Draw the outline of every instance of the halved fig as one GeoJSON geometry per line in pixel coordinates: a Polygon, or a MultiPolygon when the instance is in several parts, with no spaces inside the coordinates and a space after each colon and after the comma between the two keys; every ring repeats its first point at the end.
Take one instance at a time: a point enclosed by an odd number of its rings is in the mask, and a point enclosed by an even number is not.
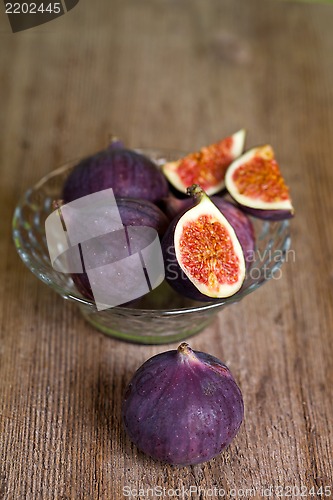
{"type": "Polygon", "coordinates": [[[174,220],[170,225],[162,241],[162,245],[165,262],[165,275],[168,282],[176,291],[192,299],[203,301],[210,301],[228,297],[234,295],[241,287],[245,278],[245,261],[241,245],[232,226],[216,206],[199,186],[194,185],[187,190],[191,195],[196,197],[198,201],[197,205],[191,208],[174,220]]]}
{"type": "MultiPolygon", "coordinates": [[[[248,269],[253,261],[253,256],[255,248],[255,235],[253,225],[248,215],[238,207],[221,196],[214,195],[209,198],[217,207],[232,226],[242,247],[247,269],[248,269]]],[[[172,219],[195,205],[196,201],[192,197],[188,197],[185,199],[179,199],[170,194],[170,195],[162,200],[161,207],[166,215],[172,220],[172,219]]]]}
{"type": "Polygon", "coordinates": [[[294,210],[291,201],[288,188],[283,178],[278,164],[275,158],[274,151],[270,145],[265,145],[259,147],[253,148],[237,159],[230,165],[226,173],[225,181],[227,190],[237,203],[247,212],[259,218],[271,220],[282,220],[294,216],[294,210]]]}
{"type": "Polygon", "coordinates": [[[233,160],[242,154],[244,148],[245,138],[245,130],[242,129],[232,135],[223,139],[218,142],[202,148],[200,151],[192,153],[176,161],[165,163],[162,169],[166,177],[173,187],[185,194],[187,187],[197,183],[209,196],[222,190],[225,186],[224,180],[226,171],[233,160]]]}

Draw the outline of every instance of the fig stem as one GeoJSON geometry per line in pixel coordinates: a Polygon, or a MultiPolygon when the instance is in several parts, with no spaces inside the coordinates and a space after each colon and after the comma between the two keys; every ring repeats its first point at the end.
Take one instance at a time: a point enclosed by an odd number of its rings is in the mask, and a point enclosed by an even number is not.
{"type": "Polygon", "coordinates": [[[177,350],[177,352],[180,356],[183,361],[185,360],[190,361],[188,360],[197,361],[199,360],[189,345],[185,342],[184,342],[180,344],[177,350]]]}
{"type": "Polygon", "coordinates": [[[201,199],[202,197],[205,193],[203,189],[197,184],[193,184],[193,185],[189,187],[187,187],[186,194],[196,199],[201,199]]]}
{"type": "Polygon", "coordinates": [[[108,145],[106,149],[110,151],[117,149],[123,149],[124,147],[124,145],[120,139],[116,136],[112,134],[109,139],[108,145]]]}
{"type": "Polygon", "coordinates": [[[53,200],[52,204],[52,208],[55,210],[59,210],[64,205],[64,201],[61,199],[56,199],[58,200],[53,200]]]}

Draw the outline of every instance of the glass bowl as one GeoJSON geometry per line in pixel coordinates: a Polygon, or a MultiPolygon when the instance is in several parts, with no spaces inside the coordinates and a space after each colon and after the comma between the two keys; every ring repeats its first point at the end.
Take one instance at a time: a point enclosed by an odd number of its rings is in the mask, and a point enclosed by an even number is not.
{"type": "MultiPolygon", "coordinates": [[[[98,311],[94,302],[82,296],[75,286],[69,274],[65,274],[55,271],[50,262],[45,233],[45,220],[53,210],[52,201],[61,198],[63,184],[73,167],[77,164],[77,159],[51,172],[26,192],[15,209],[13,220],[13,236],[16,248],[23,261],[33,274],[64,298],[75,302],[86,320],[97,329],[111,336],[128,341],[146,344],[161,344],[182,340],[203,330],[211,321],[215,315],[228,305],[236,303],[270,279],[280,268],[290,247],[290,226],[287,220],[272,222],[251,218],[255,229],[256,245],[255,257],[248,272],[244,283],[240,291],[231,297],[215,302],[204,303],[188,299],[173,291],[165,281],[158,287],[140,299],[130,307],[121,306],[98,311]]],[[[148,156],[159,165],[165,162],[181,156],[181,154],[152,150],[137,150],[148,156]]]]}

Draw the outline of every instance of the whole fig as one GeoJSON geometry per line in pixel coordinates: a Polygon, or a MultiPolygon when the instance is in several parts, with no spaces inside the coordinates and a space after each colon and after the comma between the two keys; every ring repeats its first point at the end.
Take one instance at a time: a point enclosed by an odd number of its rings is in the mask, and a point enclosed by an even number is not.
{"type": "Polygon", "coordinates": [[[244,411],[242,394],[226,365],[216,358],[203,352],[193,351],[187,343],[182,343],[177,349],[158,354],[147,361],[137,370],[128,386],[123,402],[122,413],[124,426],[130,438],[139,449],[155,459],[178,465],[191,465],[208,461],[222,452],[236,435],[242,422],[244,411]]]}
{"type": "Polygon", "coordinates": [[[117,144],[89,157],[84,159],[78,163],[70,174],[65,183],[63,190],[63,198],[66,203],[90,194],[110,188],[112,188],[115,196],[120,197],[140,199],[145,199],[154,202],[168,195],[168,184],[163,174],[153,162],[147,157],[139,153],[123,147],[121,143],[117,144]]]}
{"type": "MultiPolygon", "coordinates": [[[[122,222],[124,227],[134,227],[141,226],[150,227],[156,230],[160,238],[163,236],[168,226],[168,220],[164,213],[154,204],[146,200],[119,198],[117,200],[117,205],[122,222]]],[[[92,290],[87,273],[83,272],[84,273],[73,273],[71,276],[77,288],[82,295],[91,300],[94,300],[94,296],[92,290]]],[[[99,250],[100,254],[105,256],[105,261],[108,261],[113,251],[111,246],[110,249],[107,245],[108,240],[103,240],[102,238],[99,250]]],[[[110,280],[110,287],[113,286],[112,280],[110,280]]],[[[131,276],[129,273],[128,280],[131,281],[131,276]]]]}

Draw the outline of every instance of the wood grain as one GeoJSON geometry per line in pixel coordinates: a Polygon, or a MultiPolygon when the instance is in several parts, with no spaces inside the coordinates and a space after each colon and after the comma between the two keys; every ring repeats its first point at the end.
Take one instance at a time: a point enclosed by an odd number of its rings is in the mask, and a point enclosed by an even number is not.
{"type": "Polygon", "coordinates": [[[1,85],[0,141],[1,195],[0,240],[1,304],[0,363],[0,499],[122,499],[124,488],[202,488],[191,497],[205,499],[204,492],[215,486],[241,499],[243,490],[250,489],[243,498],[263,498],[262,488],[292,486],[309,488],[332,487],[333,386],[332,223],[333,94],[333,11],[330,5],[231,0],[166,0],[81,2],[69,13],[51,23],[13,35],[3,13],[1,17],[0,79],[1,85]],[[248,129],[248,146],[271,142],[291,189],[297,214],[292,224],[292,253],[284,266],[282,276],[219,315],[212,326],[190,340],[193,348],[214,354],[228,364],[241,387],[245,402],[245,421],[236,439],[222,456],[200,466],[180,468],[162,465],[140,454],[125,435],[119,418],[123,390],[135,370],[150,356],[176,346],[140,346],[123,343],[100,334],[83,321],[74,304],[66,303],[38,280],[25,267],[16,254],[11,238],[11,216],[21,194],[42,176],[69,159],[83,156],[105,146],[112,132],[121,136],[129,146],[190,150],[221,138],[243,126],[248,129]]]}

